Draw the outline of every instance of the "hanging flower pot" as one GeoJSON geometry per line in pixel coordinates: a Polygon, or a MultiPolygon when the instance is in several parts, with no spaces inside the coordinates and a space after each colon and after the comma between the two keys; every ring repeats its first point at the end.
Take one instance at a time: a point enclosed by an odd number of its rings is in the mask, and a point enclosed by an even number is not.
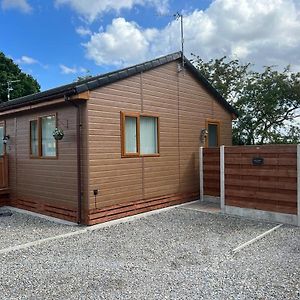
{"type": "Polygon", "coordinates": [[[64,133],[62,129],[56,128],[55,129],[53,132],[53,136],[55,139],[56,140],[62,140],[64,136],[64,133]]]}

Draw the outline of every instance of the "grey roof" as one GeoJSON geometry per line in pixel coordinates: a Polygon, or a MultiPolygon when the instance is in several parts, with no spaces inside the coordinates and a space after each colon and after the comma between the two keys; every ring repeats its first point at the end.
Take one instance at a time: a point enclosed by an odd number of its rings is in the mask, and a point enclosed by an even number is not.
{"type": "MultiPolygon", "coordinates": [[[[80,81],[75,82],[45,91],[22,97],[14,99],[10,101],[1,103],[0,106],[0,111],[4,111],[28,105],[39,103],[44,101],[53,100],[61,97],[75,95],[80,93],[98,88],[142,72],[150,70],[154,68],[182,58],[181,52],[177,52],[165,56],[119,70],[96,76],[80,81]]],[[[184,57],[185,62],[185,66],[204,86],[216,99],[219,102],[230,112],[237,115],[236,111],[218,92],[201,74],[192,64],[188,59],[184,57]]]]}

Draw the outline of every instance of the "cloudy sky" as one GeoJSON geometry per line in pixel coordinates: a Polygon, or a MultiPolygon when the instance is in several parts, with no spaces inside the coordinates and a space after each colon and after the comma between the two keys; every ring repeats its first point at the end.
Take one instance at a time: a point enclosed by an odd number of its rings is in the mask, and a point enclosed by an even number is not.
{"type": "Polygon", "coordinates": [[[172,16],[177,12],[184,14],[185,55],[189,58],[191,52],[207,60],[221,57],[225,55],[231,58],[237,58],[244,62],[254,63],[257,69],[267,65],[275,65],[281,68],[291,63],[293,71],[300,71],[300,0],[162,0],[0,0],[0,50],[13,59],[24,71],[33,75],[40,83],[43,90],[63,84],[71,82],[79,76],[86,75],[88,71],[93,75],[110,71],[180,50],[180,23],[172,16]]]}

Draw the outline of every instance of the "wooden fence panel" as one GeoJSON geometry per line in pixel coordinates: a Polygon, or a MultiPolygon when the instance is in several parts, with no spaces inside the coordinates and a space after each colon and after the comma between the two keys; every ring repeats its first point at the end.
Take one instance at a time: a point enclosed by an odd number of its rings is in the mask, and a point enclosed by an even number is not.
{"type": "Polygon", "coordinates": [[[203,151],[203,190],[204,195],[206,195],[218,197],[220,196],[220,149],[218,148],[204,148],[203,151]]]}
{"type": "Polygon", "coordinates": [[[225,147],[225,205],[248,208],[292,214],[297,214],[297,149],[296,145],[265,145],[263,146],[247,146],[225,147]],[[253,158],[260,158],[264,160],[260,166],[253,163],[253,158]]]}

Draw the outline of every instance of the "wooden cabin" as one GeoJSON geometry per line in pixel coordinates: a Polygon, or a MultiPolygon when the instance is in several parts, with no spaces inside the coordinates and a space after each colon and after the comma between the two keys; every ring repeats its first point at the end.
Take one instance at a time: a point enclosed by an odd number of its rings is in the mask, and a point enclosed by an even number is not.
{"type": "Polygon", "coordinates": [[[236,115],[235,111],[199,73],[187,59],[182,67],[182,53],[178,52],[127,68],[6,102],[0,105],[0,133],[4,138],[0,163],[1,205],[8,205],[71,221],[90,225],[159,208],[194,200],[199,198],[199,184],[198,151],[200,145],[210,146],[231,145],[232,135],[232,119],[236,115]],[[52,136],[56,128],[59,135],[52,136]]]}

